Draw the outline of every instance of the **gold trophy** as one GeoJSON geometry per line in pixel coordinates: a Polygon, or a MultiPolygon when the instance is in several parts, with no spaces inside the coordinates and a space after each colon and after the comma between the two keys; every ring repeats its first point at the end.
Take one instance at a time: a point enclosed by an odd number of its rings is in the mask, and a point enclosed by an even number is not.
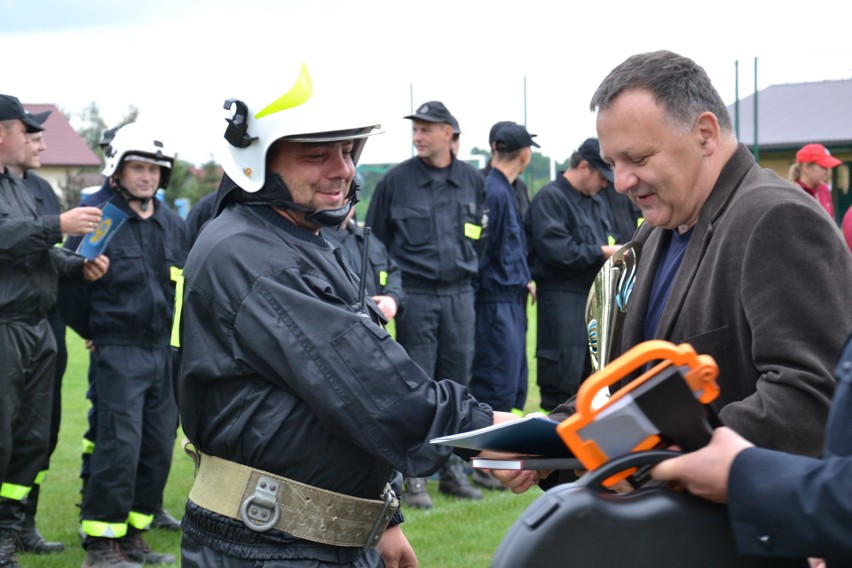
{"type": "MultiPolygon", "coordinates": [[[[641,246],[638,242],[631,241],[620,248],[605,262],[591,286],[587,301],[585,315],[590,353],[593,370],[598,371],[612,359],[620,341],[622,327],[629,297],[633,287],[641,246]]],[[[605,388],[596,398],[593,407],[597,407],[608,399],[609,393],[605,388]]]]}

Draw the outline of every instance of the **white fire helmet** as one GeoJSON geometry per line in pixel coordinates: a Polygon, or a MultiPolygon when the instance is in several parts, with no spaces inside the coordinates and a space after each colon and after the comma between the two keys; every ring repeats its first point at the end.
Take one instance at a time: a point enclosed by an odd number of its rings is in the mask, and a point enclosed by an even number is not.
{"type": "Polygon", "coordinates": [[[353,95],[358,89],[354,83],[346,81],[340,73],[322,74],[319,69],[314,76],[308,63],[286,66],[283,71],[267,71],[267,85],[250,98],[225,100],[224,108],[229,111],[226,118],[227,124],[219,160],[227,175],[244,190],[251,193],[259,191],[265,183],[267,150],[276,140],[284,138],[297,142],[328,142],[354,140],[352,156],[356,164],[368,136],[380,133],[380,124],[353,95]]]}
{"type": "Polygon", "coordinates": [[[109,178],[119,171],[123,160],[136,160],[155,164],[160,166],[160,177],[159,188],[167,188],[175,156],[169,144],[161,138],[155,136],[147,126],[139,123],[130,123],[119,128],[111,142],[104,148],[105,164],[102,174],[109,178]]]}

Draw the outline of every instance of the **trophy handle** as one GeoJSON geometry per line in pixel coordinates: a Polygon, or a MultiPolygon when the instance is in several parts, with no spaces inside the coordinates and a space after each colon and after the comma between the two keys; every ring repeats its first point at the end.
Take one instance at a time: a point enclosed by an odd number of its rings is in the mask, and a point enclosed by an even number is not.
{"type": "Polygon", "coordinates": [[[635,280],[641,244],[632,240],[618,249],[603,265],[591,286],[586,305],[586,319],[589,347],[593,370],[598,371],[606,365],[619,345],[624,316],[635,280]]]}

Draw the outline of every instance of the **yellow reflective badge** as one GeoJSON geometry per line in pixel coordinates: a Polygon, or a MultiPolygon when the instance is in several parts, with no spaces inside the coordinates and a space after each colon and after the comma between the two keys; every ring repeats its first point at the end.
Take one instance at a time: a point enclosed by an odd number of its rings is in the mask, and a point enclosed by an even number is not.
{"type": "Polygon", "coordinates": [[[173,323],[171,333],[170,345],[174,348],[180,348],[180,321],[182,313],[182,309],[184,286],[183,268],[175,266],[170,266],[170,277],[176,284],[173,323]]]}
{"type": "Polygon", "coordinates": [[[482,233],[482,227],[471,223],[465,223],[464,228],[464,233],[465,237],[475,240],[480,240],[482,233]]]}

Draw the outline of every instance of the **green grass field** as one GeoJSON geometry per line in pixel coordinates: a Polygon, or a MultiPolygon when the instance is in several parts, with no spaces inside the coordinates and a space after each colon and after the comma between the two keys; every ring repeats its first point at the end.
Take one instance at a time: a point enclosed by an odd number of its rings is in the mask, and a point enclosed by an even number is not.
{"type": "MultiPolygon", "coordinates": [[[[521,496],[504,491],[485,491],[482,501],[464,501],[445,497],[437,492],[437,481],[429,480],[429,487],[435,506],[429,511],[405,510],[406,520],[404,531],[415,549],[421,568],[475,568],[488,566],[492,555],[509,526],[542,491],[535,489],[521,496]]],[[[80,485],[79,475],[81,440],[86,427],[86,415],[89,405],[86,398],[88,358],[81,339],[68,330],[69,363],[63,385],[63,413],[58,447],[53,455],[50,472],[43,485],[37,520],[38,528],[47,539],[62,541],[66,547],[65,552],[51,555],[20,554],[18,559],[24,568],[64,568],[81,565],[84,555],[78,534],[79,521],[80,485]]],[[[180,449],[180,434],[176,442],[172,468],[164,498],[165,508],[178,518],[182,516],[186,499],[192,484],[192,463],[180,449]]],[[[527,344],[530,363],[530,394],[526,407],[527,412],[538,410],[539,400],[535,380],[535,362],[531,355],[535,345],[535,308],[530,312],[530,327],[527,344]]],[[[153,530],[146,535],[146,541],[157,551],[173,553],[179,557],[180,533],[153,530]]]]}

